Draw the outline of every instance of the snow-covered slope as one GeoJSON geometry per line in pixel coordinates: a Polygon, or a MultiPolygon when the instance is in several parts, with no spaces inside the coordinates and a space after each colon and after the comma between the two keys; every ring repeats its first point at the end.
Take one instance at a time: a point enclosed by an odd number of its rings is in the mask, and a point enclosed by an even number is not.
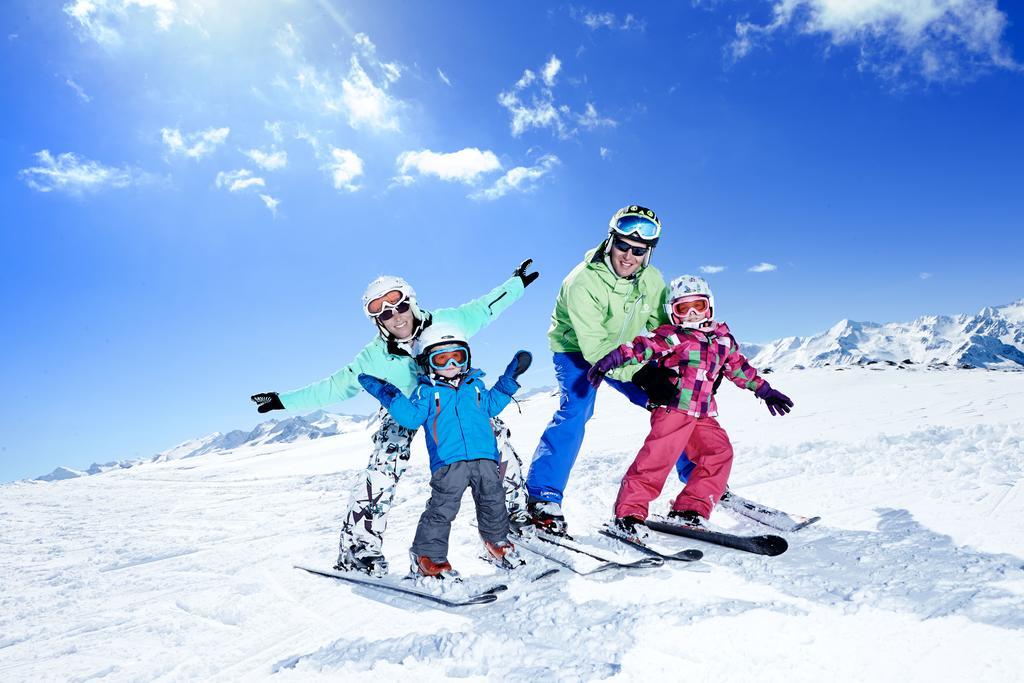
{"type": "MultiPolygon", "coordinates": [[[[901,370],[877,366],[776,372],[771,381],[796,401],[794,413],[775,419],[749,394],[726,384],[719,393],[721,420],[737,448],[731,486],[743,495],[799,513],[823,515],[823,522],[790,536],[790,551],[772,559],[705,546],[704,568],[675,566],[581,577],[560,573],[535,585],[516,585],[495,604],[456,612],[433,610],[293,570],[294,562],[333,563],[340,517],[366,463],[372,431],[362,428],[293,443],[267,441],[57,482],[18,482],[0,487],[0,680],[109,680],[506,680],[1011,681],[1024,669],[1024,373],[901,370]]],[[[606,518],[620,478],[648,431],[646,414],[603,389],[568,492],[565,510],[576,533],[587,534],[606,518]]],[[[426,452],[418,438],[409,469],[400,484],[385,543],[393,567],[400,572],[429,488],[426,452]]],[[[540,393],[503,413],[527,462],[558,397],[540,393]]],[[[496,571],[479,560],[469,497],[453,530],[451,560],[467,576],[496,571]]],[[[679,485],[671,481],[656,507],[662,510],[679,485]]],[[[712,521],[743,527],[720,510],[712,521]]]]}
{"type": "Polygon", "coordinates": [[[788,337],[762,345],[748,345],[747,351],[755,367],[790,368],[846,365],[880,362],[999,369],[1024,370],[1024,299],[1005,306],[984,308],[975,315],[941,316],[925,316],[908,323],[891,323],[883,324],[842,320],[826,332],[808,337],[788,337]]]}

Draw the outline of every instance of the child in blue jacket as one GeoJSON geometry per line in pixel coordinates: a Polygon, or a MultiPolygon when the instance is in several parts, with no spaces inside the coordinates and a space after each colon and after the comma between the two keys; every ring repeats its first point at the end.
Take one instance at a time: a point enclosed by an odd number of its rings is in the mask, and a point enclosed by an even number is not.
{"type": "Polygon", "coordinates": [[[452,325],[436,324],[424,330],[413,349],[423,373],[408,399],[394,385],[367,374],[359,374],[359,383],[384,406],[401,426],[412,429],[423,426],[430,459],[432,492],[419,522],[411,552],[413,573],[440,578],[457,576],[447,559],[450,530],[467,486],[473,491],[479,530],[488,554],[499,566],[512,567],[518,561],[513,544],[508,540],[509,520],[499,466],[499,454],[490,420],[504,409],[519,386],[516,380],[530,365],[532,358],[528,351],[519,352],[490,390],[482,382],[483,372],[471,367],[469,346],[462,332],[452,325]]]}

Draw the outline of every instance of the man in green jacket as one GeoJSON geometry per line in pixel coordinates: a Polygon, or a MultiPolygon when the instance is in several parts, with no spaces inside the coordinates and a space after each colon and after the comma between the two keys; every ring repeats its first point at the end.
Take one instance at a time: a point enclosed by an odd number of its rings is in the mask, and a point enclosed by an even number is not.
{"type": "MultiPolygon", "coordinates": [[[[556,533],[564,533],[567,527],[561,508],[564,491],[584,437],[586,423],[593,415],[596,391],[586,379],[590,366],[621,344],[668,321],[665,305],[667,290],[661,273],[649,263],[660,236],[662,224],[652,210],[633,204],[617,211],[611,219],[607,238],[598,247],[587,252],[583,261],[572,270],[563,282],[556,301],[548,336],[561,395],[560,406],[543,434],[533,457],[526,484],[529,496],[529,510],[532,523],[556,533]]],[[[646,408],[649,399],[662,403],[677,390],[671,380],[673,372],[651,365],[622,367],[608,374],[605,383],[620,391],[633,403],[646,408]]],[[[684,478],[692,466],[686,461],[680,474],[684,478]]]]}
{"type": "MultiPolygon", "coordinates": [[[[508,280],[484,296],[457,307],[440,309],[430,312],[420,309],[413,289],[403,278],[385,275],[371,282],[363,296],[363,311],[375,324],[379,334],[359,352],[353,361],[330,376],[300,389],[282,393],[270,392],[252,395],[260,413],[278,409],[307,411],[351,398],[362,390],[357,377],[363,373],[383,379],[396,386],[407,396],[415,389],[419,371],[412,353],[412,344],[425,328],[440,323],[455,325],[470,337],[489,324],[522,296],[524,289],[539,276],[539,272],[526,272],[533,260],[529,258],[519,266],[508,280]]],[[[388,513],[392,505],[397,484],[411,457],[410,446],[416,431],[401,427],[383,407],[378,413],[379,426],[373,437],[374,448],[365,475],[365,482],[354,492],[342,526],[337,570],[356,570],[378,576],[386,575],[388,567],[381,550],[388,513]]],[[[509,442],[510,431],[499,418],[492,418],[492,425],[498,443],[510,517],[525,520],[525,494],[522,484],[521,461],[509,442]]]]}

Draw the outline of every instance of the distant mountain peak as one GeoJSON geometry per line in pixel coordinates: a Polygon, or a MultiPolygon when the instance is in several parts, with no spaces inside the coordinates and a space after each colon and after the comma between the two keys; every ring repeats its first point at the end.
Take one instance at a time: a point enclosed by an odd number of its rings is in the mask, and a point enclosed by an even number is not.
{"type": "Polygon", "coordinates": [[[807,337],[788,337],[764,344],[745,345],[751,350],[753,364],[757,367],[781,368],[835,366],[883,363],[947,367],[975,367],[1008,370],[1024,370],[1024,298],[1002,306],[986,306],[974,315],[962,314],[956,316],[928,315],[919,317],[909,323],[887,323],[859,322],[844,318],[824,332],[807,337]]]}

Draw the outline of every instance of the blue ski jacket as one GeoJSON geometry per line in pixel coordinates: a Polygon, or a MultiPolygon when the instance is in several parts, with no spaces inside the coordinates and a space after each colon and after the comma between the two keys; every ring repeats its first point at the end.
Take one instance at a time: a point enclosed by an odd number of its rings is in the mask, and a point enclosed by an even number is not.
{"type": "Polygon", "coordinates": [[[484,373],[477,369],[471,369],[457,387],[441,382],[434,382],[424,374],[420,376],[416,387],[408,398],[396,386],[366,374],[360,374],[358,379],[363,388],[380,400],[397,422],[404,427],[414,429],[425,426],[424,432],[432,472],[453,462],[483,459],[500,460],[490,418],[497,415],[505,408],[520,385],[507,373],[500,376],[491,389],[487,388],[482,379],[484,373]]]}

